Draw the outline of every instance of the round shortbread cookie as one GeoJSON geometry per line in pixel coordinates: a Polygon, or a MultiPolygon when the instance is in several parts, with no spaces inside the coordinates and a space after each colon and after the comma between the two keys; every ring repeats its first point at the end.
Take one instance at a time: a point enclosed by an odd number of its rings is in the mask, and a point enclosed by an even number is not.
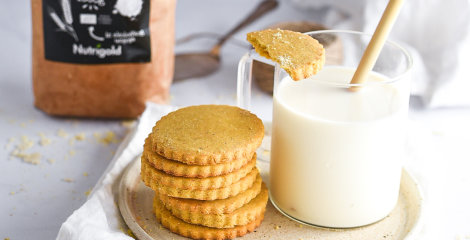
{"type": "MultiPolygon", "coordinates": [[[[148,161],[151,165],[157,169],[165,172],[171,175],[177,176],[199,178],[203,178],[217,176],[227,174],[237,170],[244,166],[247,162],[251,160],[250,158],[244,158],[234,159],[233,161],[212,165],[190,165],[180,162],[168,159],[158,154],[152,150],[152,138],[151,133],[145,141],[143,155],[145,155],[148,161]]],[[[252,158],[256,158],[255,154],[252,158]]]]}
{"type": "Polygon", "coordinates": [[[246,204],[241,207],[230,213],[222,214],[203,214],[195,212],[189,211],[180,210],[179,208],[169,208],[165,205],[170,212],[175,216],[180,219],[186,222],[199,225],[216,228],[232,228],[238,226],[245,225],[255,220],[261,213],[265,211],[268,198],[268,190],[264,184],[262,184],[262,188],[260,193],[256,197],[246,204]]]}
{"type": "Polygon", "coordinates": [[[183,198],[188,198],[200,200],[210,200],[223,199],[231,197],[236,195],[246,190],[252,186],[255,182],[257,177],[260,177],[258,169],[255,167],[251,172],[237,182],[236,182],[229,186],[215,189],[200,190],[194,189],[181,189],[172,187],[168,187],[160,184],[147,175],[141,175],[142,181],[149,187],[155,191],[172,197],[183,198]]]}
{"type": "Polygon", "coordinates": [[[154,200],[154,209],[155,215],[157,219],[164,227],[168,229],[172,232],[182,236],[194,239],[215,240],[231,239],[242,236],[252,231],[260,225],[264,217],[264,212],[257,216],[255,220],[245,225],[239,226],[232,228],[227,228],[221,229],[202,226],[187,223],[180,219],[172,215],[163,205],[158,198],[158,193],[154,200]]]}
{"type": "Polygon", "coordinates": [[[213,201],[201,200],[190,199],[176,198],[172,197],[162,194],[158,195],[163,204],[169,209],[174,209],[175,211],[190,212],[202,214],[219,214],[230,213],[240,208],[249,202],[253,199],[260,193],[262,184],[262,179],[259,177],[258,179],[257,177],[253,186],[242,192],[232,197],[224,199],[212,200],[213,201]]]}
{"type": "Polygon", "coordinates": [[[276,62],[290,75],[293,80],[299,80],[307,78],[315,74],[322,69],[325,61],[325,51],[322,45],[315,39],[307,35],[297,32],[287,30],[273,29],[268,29],[266,30],[252,32],[247,34],[247,39],[253,46],[260,55],[276,62]]]}
{"type": "Polygon", "coordinates": [[[152,149],[159,154],[167,158],[192,165],[211,165],[233,161],[236,159],[245,158],[251,159],[255,151],[261,143],[264,135],[264,127],[262,121],[255,115],[246,110],[237,107],[225,105],[199,105],[179,109],[163,117],[157,122],[152,131],[152,149]]]}
{"type": "Polygon", "coordinates": [[[156,169],[148,163],[147,159],[143,155],[141,158],[141,174],[150,176],[153,180],[158,182],[161,185],[168,187],[172,187],[182,189],[195,189],[200,190],[215,189],[229,186],[238,181],[242,178],[246,176],[256,165],[256,158],[254,158],[244,166],[238,170],[227,174],[213,177],[201,178],[196,178],[182,177],[170,175],[162,171],[156,169]]]}

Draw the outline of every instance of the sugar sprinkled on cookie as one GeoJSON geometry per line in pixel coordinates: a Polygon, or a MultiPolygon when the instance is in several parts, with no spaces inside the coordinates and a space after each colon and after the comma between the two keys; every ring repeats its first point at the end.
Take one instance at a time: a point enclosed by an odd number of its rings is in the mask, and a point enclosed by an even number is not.
{"type": "Polygon", "coordinates": [[[269,29],[265,30],[253,32],[247,34],[247,39],[253,46],[260,55],[276,62],[290,75],[293,80],[299,80],[304,79],[316,74],[323,67],[325,60],[325,51],[323,47],[316,39],[304,34],[287,30],[273,29],[269,29]]]}

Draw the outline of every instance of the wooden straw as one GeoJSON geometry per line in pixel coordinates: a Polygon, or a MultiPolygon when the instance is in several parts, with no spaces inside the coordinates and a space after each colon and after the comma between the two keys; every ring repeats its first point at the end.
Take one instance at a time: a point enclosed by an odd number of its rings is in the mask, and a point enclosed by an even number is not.
{"type": "MultiPolygon", "coordinates": [[[[373,35],[362,57],[360,62],[350,83],[353,84],[359,84],[365,82],[366,78],[368,74],[372,69],[383,47],[386,40],[403,4],[404,0],[390,0],[373,35]]],[[[361,87],[355,86],[348,88],[352,91],[357,91],[361,87]]]]}

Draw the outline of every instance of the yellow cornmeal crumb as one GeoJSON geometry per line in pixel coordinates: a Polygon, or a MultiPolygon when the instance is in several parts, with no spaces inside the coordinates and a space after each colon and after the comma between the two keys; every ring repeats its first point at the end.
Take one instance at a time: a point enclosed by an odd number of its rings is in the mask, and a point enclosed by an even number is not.
{"type": "Polygon", "coordinates": [[[282,227],[278,225],[275,225],[274,228],[276,230],[280,229],[282,227]]]}
{"type": "Polygon", "coordinates": [[[115,143],[119,142],[117,138],[116,137],[115,133],[111,131],[108,131],[104,134],[106,135],[102,137],[100,133],[95,133],[93,134],[95,138],[99,143],[104,143],[102,144],[109,145],[111,143],[115,143]]]}
{"type": "Polygon", "coordinates": [[[15,193],[16,192],[12,191],[11,190],[10,195],[14,195],[15,193]]]}
{"type": "Polygon", "coordinates": [[[135,122],[135,120],[124,120],[126,121],[121,121],[121,126],[122,126],[128,129],[132,128],[135,122]]]}
{"type": "Polygon", "coordinates": [[[92,188],[88,189],[87,192],[86,190],[84,194],[87,196],[89,196],[92,190],[92,188]]]}
{"type": "Polygon", "coordinates": [[[18,150],[19,149],[16,149],[10,154],[15,157],[23,160],[24,162],[36,165],[40,164],[40,160],[41,156],[40,153],[34,153],[28,154],[18,150]]]}
{"type": "Polygon", "coordinates": [[[26,124],[24,123],[20,123],[20,127],[25,128],[26,126],[26,124]]]}
{"type": "Polygon", "coordinates": [[[57,132],[57,136],[64,138],[68,136],[67,131],[66,133],[63,129],[59,129],[57,132]]]}
{"type": "Polygon", "coordinates": [[[86,133],[80,133],[74,136],[75,140],[80,141],[82,141],[86,139],[85,134],[86,133]]]}
{"type": "Polygon", "coordinates": [[[26,153],[25,151],[32,147],[34,144],[34,142],[30,140],[27,136],[22,136],[20,142],[10,154],[11,157],[15,157],[20,159],[27,163],[32,163],[30,164],[38,165],[40,162],[41,155],[38,153],[26,153]]]}
{"type": "Polygon", "coordinates": [[[21,135],[21,141],[19,145],[17,147],[20,151],[24,151],[30,148],[34,145],[34,142],[29,139],[28,137],[23,135],[22,137],[21,135]]]}
{"type": "Polygon", "coordinates": [[[73,150],[69,150],[69,154],[70,156],[74,156],[76,154],[75,150],[71,149],[73,150]]]}
{"type": "Polygon", "coordinates": [[[51,164],[55,163],[57,161],[54,159],[50,158],[46,160],[51,164]]]}
{"type": "Polygon", "coordinates": [[[6,237],[8,238],[4,238],[4,240],[10,240],[10,238],[6,237]]]}
{"type": "Polygon", "coordinates": [[[304,226],[302,224],[298,224],[298,227],[301,228],[304,226]]]}
{"type": "Polygon", "coordinates": [[[46,146],[51,144],[52,142],[52,140],[46,137],[44,133],[39,133],[40,138],[39,143],[42,146],[46,146]]]}
{"type": "Polygon", "coordinates": [[[74,181],[73,179],[69,178],[63,178],[62,181],[70,183],[74,181]]]}
{"type": "Polygon", "coordinates": [[[136,237],[133,232],[129,229],[127,231],[127,235],[135,239],[136,237]]]}
{"type": "Polygon", "coordinates": [[[70,138],[68,142],[69,145],[72,146],[74,145],[75,141],[75,139],[74,138],[70,138]]]}
{"type": "Polygon", "coordinates": [[[86,171],[85,173],[84,171],[83,176],[87,177],[89,175],[86,171]]]}
{"type": "Polygon", "coordinates": [[[125,230],[121,225],[119,228],[121,231],[122,232],[135,239],[136,239],[135,235],[133,233],[130,229],[125,230]]]}

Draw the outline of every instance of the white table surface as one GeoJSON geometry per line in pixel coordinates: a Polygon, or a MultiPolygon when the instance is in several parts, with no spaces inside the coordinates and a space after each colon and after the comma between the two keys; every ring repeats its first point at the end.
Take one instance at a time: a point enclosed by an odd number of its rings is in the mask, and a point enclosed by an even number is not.
{"type": "MultiPolygon", "coordinates": [[[[51,117],[34,108],[31,86],[31,43],[30,2],[26,0],[10,1],[0,1],[0,170],[0,239],[8,238],[12,240],[27,239],[54,239],[61,224],[71,213],[85,202],[87,195],[105,169],[118,145],[128,130],[127,125],[118,120],[83,120],[51,117]],[[41,154],[40,164],[33,165],[9,156],[23,135],[33,141],[34,145],[28,152],[41,154]],[[117,141],[109,144],[101,143],[95,135],[103,135],[110,131],[115,134],[117,141]],[[43,133],[52,143],[47,146],[41,146],[39,133],[43,133]],[[84,141],[72,140],[74,136],[84,133],[84,141]],[[68,136],[62,137],[57,133],[61,128],[68,136]],[[10,139],[17,140],[9,144],[10,139]]],[[[426,200],[423,232],[426,239],[470,239],[470,108],[425,110],[413,105],[410,111],[410,128],[413,133],[410,138],[411,157],[407,165],[422,186],[426,200]]],[[[181,106],[207,103],[220,104],[235,104],[237,61],[247,48],[228,43],[222,50],[223,66],[215,75],[202,79],[195,79],[175,84],[171,88],[172,104],[181,106]]],[[[223,33],[238,22],[258,2],[247,0],[228,1],[212,0],[180,0],[177,6],[176,21],[176,34],[178,38],[197,32],[223,33]]],[[[294,20],[320,20],[322,15],[296,9],[291,3],[283,1],[277,10],[239,33],[234,38],[243,41],[245,33],[279,21],[294,20]]],[[[255,89],[253,104],[255,112],[264,119],[270,119],[271,98],[255,89]]],[[[215,40],[204,38],[177,46],[177,51],[209,49],[215,40]]]]}

